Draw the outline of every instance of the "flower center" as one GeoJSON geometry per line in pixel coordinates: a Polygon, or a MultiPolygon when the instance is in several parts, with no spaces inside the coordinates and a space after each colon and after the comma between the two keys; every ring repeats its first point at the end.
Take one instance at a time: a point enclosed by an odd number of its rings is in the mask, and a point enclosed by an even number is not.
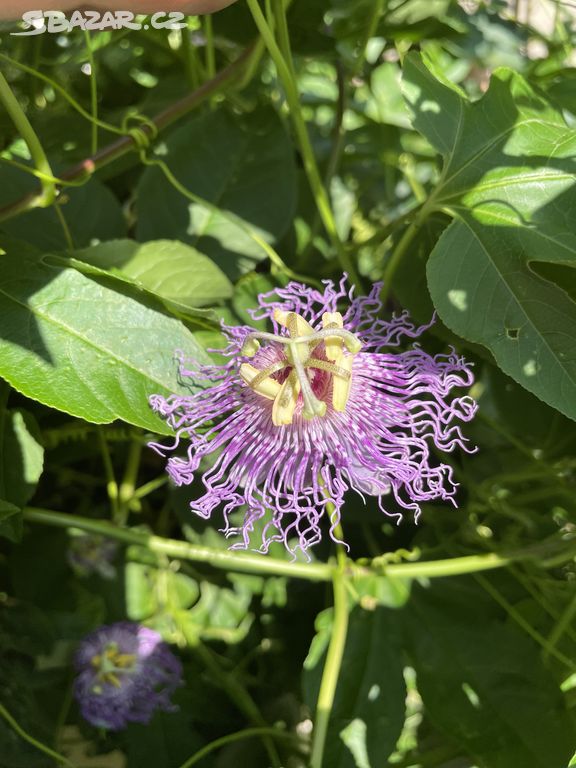
{"type": "MultiPolygon", "coordinates": [[[[135,665],[136,659],[136,655],[132,654],[122,654],[117,644],[112,642],[107,645],[103,653],[94,655],[91,660],[91,665],[97,669],[97,680],[102,683],[107,683],[119,688],[122,686],[119,677],[131,671],[135,665]]],[[[94,693],[101,693],[102,689],[100,685],[96,684],[93,688],[94,693]]]]}
{"type": "Polygon", "coordinates": [[[314,371],[321,371],[332,380],[332,403],[334,410],[342,412],[346,409],[350,391],[354,356],[360,351],[362,344],[356,336],[343,328],[343,319],[340,313],[325,313],[322,317],[322,330],[317,331],[303,318],[296,313],[275,309],[274,318],[289,334],[281,336],[269,333],[252,333],[247,336],[241,354],[254,358],[260,347],[259,339],[283,345],[283,359],[262,370],[248,363],[242,363],[239,373],[242,379],[251,389],[265,398],[273,401],[272,419],[275,426],[292,424],[299,397],[302,395],[303,405],[302,414],[305,419],[325,416],[328,404],[314,392],[310,376],[314,371]],[[281,381],[277,375],[286,370],[288,375],[281,381]]]}

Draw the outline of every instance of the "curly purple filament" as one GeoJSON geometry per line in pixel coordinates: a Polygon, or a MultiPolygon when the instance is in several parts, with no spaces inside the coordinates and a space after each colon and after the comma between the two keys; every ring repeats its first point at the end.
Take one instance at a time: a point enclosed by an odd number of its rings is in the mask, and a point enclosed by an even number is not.
{"type": "Polygon", "coordinates": [[[421,503],[439,499],[453,502],[456,489],[450,465],[437,462],[431,455],[432,445],[447,453],[459,447],[469,451],[457,422],[472,420],[477,406],[470,396],[451,396],[454,388],[470,388],[474,377],[466,362],[453,351],[432,357],[414,343],[408,351],[390,351],[404,341],[418,338],[430,325],[416,327],[405,312],[387,321],[378,318],[380,285],[376,283],[368,296],[355,298],[344,277],[338,286],[327,280],[323,292],[295,282],[259,297],[259,308],[250,312],[255,320],[269,320],[276,336],[287,337],[287,324],[277,319],[295,312],[301,325],[310,326],[311,340],[297,373],[295,355],[308,339],[300,337],[287,354],[288,341],[277,343],[270,334],[256,334],[250,326],[222,327],[228,341],[227,363],[189,371],[182,364],[181,375],[207,381],[210,386],[190,396],[151,397],[151,405],[175,431],[176,438],[172,446],[151,445],[162,456],[187,441],[186,457],[169,457],[166,470],[177,485],[191,484],[202,460],[210,456],[213,465],[201,475],[206,493],[190,504],[193,511],[207,520],[218,506],[223,509],[225,535],[241,537],[234,549],[255,546],[265,553],[272,542],[281,541],[291,552],[307,550],[321,540],[323,518],[328,516],[331,536],[340,519],[346,490],[376,496],[381,511],[400,520],[403,515],[385,508],[389,495],[418,518],[421,503]],[[349,306],[340,319],[343,332],[356,338],[361,351],[343,352],[335,364],[327,352],[326,313],[336,313],[343,302],[349,306]],[[278,424],[278,399],[271,399],[294,370],[294,385],[285,422],[278,424]],[[303,387],[298,390],[304,366],[316,416],[305,411],[303,387]],[[350,380],[344,398],[333,393],[345,373],[350,380]],[[239,372],[247,366],[258,376],[256,389],[239,372]],[[241,507],[245,509],[242,525],[234,526],[229,516],[241,507]],[[252,542],[258,521],[265,521],[258,542],[252,542]],[[352,373],[329,371],[345,362],[352,373]],[[259,335],[263,342],[261,347],[252,341],[259,335]]]}

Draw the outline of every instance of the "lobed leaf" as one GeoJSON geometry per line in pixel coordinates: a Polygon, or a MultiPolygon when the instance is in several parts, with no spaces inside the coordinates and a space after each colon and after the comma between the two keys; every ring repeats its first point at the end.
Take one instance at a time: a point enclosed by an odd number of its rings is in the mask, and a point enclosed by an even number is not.
{"type": "Polygon", "coordinates": [[[502,69],[493,74],[488,92],[477,102],[472,104],[460,90],[417,55],[407,57],[404,75],[404,93],[413,114],[413,124],[444,157],[443,173],[428,206],[449,212],[455,219],[435,246],[427,266],[428,284],[435,306],[446,325],[461,336],[489,348],[501,369],[548,404],[576,420],[576,304],[561,284],[545,278],[535,267],[545,264],[576,268],[576,236],[572,223],[576,207],[576,136],[560,115],[516,73],[502,69]]]}

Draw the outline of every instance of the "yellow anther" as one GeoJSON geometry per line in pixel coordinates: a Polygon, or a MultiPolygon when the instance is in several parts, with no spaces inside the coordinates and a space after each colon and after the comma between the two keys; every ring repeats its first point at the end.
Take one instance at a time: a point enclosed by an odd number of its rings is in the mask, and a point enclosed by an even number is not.
{"type": "Polygon", "coordinates": [[[292,423],[301,388],[300,382],[296,373],[293,370],[281,386],[279,391],[275,399],[272,414],[272,419],[275,426],[288,425],[292,423]]]}
{"type": "MultiPolygon", "coordinates": [[[[90,664],[98,669],[97,678],[101,682],[106,683],[118,688],[121,688],[121,681],[117,673],[124,673],[135,665],[136,657],[134,654],[126,654],[120,653],[117,643],[110,643],[105,649],[103,654],[97,654],[92,657],[90,664]]],[[[95,692],[99,692],[94,687],[95,692]]]]}
{"type": "MultiPolygon", "coordinates": [[[[338,361],[342,355],[343,343],[342,337],[334,336],[326,339],[325,342],[326,357],[332,361],[338,361]]],[[[343,319],[341,314],[337,312],[333,313],[328,312],[323,314],[322,319],[323,328],[326,329],[334,328],[341,329],[343,328],[343,319]]]]}
{"type": "Polygon", "coordinates": [[[335,410],[339,412],[345,411],[350,392],[352,377],[352,367],[354,358],[350,355],[341,357],[338,362],[338,368],[346,375],[342,375],[340,372],[333,376],[332,382],[333,386],[332,395],[332,403],[335,410]]]}
{"type": "Polygon", "coordinates": [[[248,337],[244,343],[241,351],[242,355],[249,357],[254,357],[260,349],[260,344],[258,340],[252,337],[248,337]]]}
{"type": "Polygon", "coordinates": [[[120,680],[118,678],[113,672],[108,672],[100,676],[104,683],[105,682],[112,684],[115,688],[120,688],[121,686],[120,680]]]}
{"type": "MultiPolygon", "coordinates": [[[[281,390],[281,386],[279,382],[269,376],[275,371],[270,369],[262,371],[248,363],[244,363],[240,367],[239,371],[241,379],[256,392],[266,398],[271,400],[275,400],[281,390]]],[[[286,367],[283,363],[282,368],[286,367]]]]}

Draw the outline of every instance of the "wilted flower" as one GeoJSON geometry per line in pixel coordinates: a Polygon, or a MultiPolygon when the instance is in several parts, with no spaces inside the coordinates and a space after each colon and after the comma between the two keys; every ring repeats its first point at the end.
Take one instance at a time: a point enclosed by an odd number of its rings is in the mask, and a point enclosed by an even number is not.
{"type": "Polygon", "coordinates": [[[450,466],[437,461],[431,453],[433,446],[443,451],[467,447],[456,421],[470,421],[477,407],[469,396],[451,397],[452,388],[471,386],[474,377],[464,361],[453,352],[432,357],[413,343],[408,351],[391,351],[403,341],[417,338],[429,326],[415,327],[406,312],[387,321],[379,319],[381,285],[375,284],[369,296],[355,298],[343,279],[338,287],[328,280],[323,292],[295,283],[259,297],[259,308],[251,313],[254,320],[270,320],[274,333],[255,332],[251,327],[222,327],[229,343],[224,353],[229,359],[226,364],[181,371],[182,375],[207,380],[210,386],[190,396],[151,397],[151,404],[177,433],[173,446],[152,445],[162,455],[188,440],[187,457],[172,456],[166,467],[176,485],[191,484],[201,462],[210,456],[213,465],[201,475],[206,493],[190,504],[193,511],[205,518],[222,505],[226,535],[240,534],[241,540],[235,547],[248,548],[257,522],[265,519],[259,547],[265,552],[272,541],[282,541],[292,551],[298,547],[305,551],[320,540],[322,518],[328,515],[331,535],[339,522],[345,493],[349,489],[376,497],[382,511],[400,520],[403,515],[387,506],[391,494],[399,506],[419,516],[420,503],[438,499],[454,501],[455,487],[450,466]],[[245,511],[242,526],[234,527],[229,516],[240,507],[245,511]]]}
{"type": "Polygon", "coordinates": [[[80,532],[73,532],[67,552],[67,560],[79,576],[87,576],[96,574],[106,579],[113,579],[116,574],[116,569],[113,564],[118,548],[118,543],[112,539],[96,534],[87,534],[80,532]]]}
{"type": "Polygon", "coordinates": [[[156,710],[171,711],[175,709],[169,701],[176,688],[181,685],[182,665],[157,632],[134,623],[120,622],[107,626],[102,626],[83,640],[76,655],[75,663],[78,674],[75,683],[75,695],[84,718],[93,725],[111,730],[120,730],[130,722],[148,723],[156,710]]]}

